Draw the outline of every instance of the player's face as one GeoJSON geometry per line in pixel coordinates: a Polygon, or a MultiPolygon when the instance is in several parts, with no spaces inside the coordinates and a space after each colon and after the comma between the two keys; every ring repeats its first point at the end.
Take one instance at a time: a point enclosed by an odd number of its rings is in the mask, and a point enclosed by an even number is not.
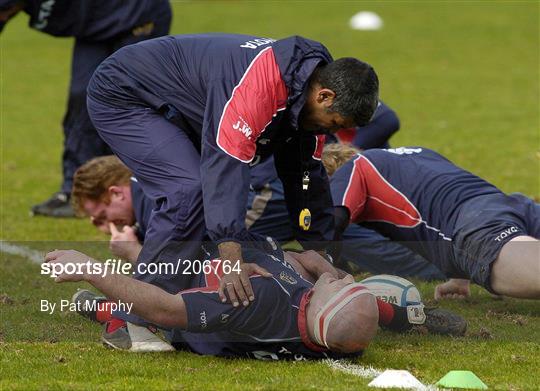
{"type": "Polygon", "coordinates": [[[110,235],[109,223],[112,223],[121,228],[126,225],[130,226],[134,224],[135,222],[134,214],[131,199],[127,198],[120,194],[111,194],[110,198],[108,202],[102,201],[97,202],[91,200],[87,200],[83,203],[83,207],[86,213],[90,218],[92,224],[101,231],[110,235]]]}
{"type": "Polygon", "coordinates": [[[339,114],[330,110],[336,93],[328,89],[315,88],[309,93],[305,104],[301,111],[299,120],[301,128],[306,131],[316,134],[331,134],[335,133],[341,129],[350,128],[355,126],[354,122],[350,119],[344,118],[339,114]]]}
{"type": "Polygon", "coordinates": [[[319,278],[315,284],[313,288],[314,291],[310,301],[310,305],[314,307],[315,313],[319,310],[340,290],[347,285],[354,283],[354,278],[350,275],[348,275],[342,279],[338,279],[334,277],[331,273],[323,273],[319,278]]]}

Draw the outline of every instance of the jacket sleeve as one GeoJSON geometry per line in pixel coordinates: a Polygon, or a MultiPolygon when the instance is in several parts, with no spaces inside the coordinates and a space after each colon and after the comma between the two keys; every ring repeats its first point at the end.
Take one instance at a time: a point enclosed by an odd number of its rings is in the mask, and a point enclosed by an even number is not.
{"type": "Polygon", "coordinates": [[[367,198],[367,190],[365,180],[360,169],[361,155],[357,155],[356,157],[350,160],[337,170],[332,177],[330,184],[334,206],[337,207],[346,207],[350,221],[351,223],[357,221],[364,209],[367,198]]]}
{"type": "Polygon", "coordinates": [[[257,139],[279,110],[285,109],[287,93],[271,50],[262,50],[250,65],[240,81],[216,80],[209,84],[203,125],[201,159],[201,178],[205,219],[210,239],[218,243],[225,241],[241,241],[246,240],[247,231],[245,225],[246,206],[250,180],[249,164],[255,156],[257,139]]]}
{"type": "Polygon", "coordinates": [[[356,133],[352,141],[352,144],[363,150],[375,148],[384,148],[388,147],[388,141],[393,134],[399,130],[400,124],[397,114],[389,107],[382,102],[379,102],[379,105],[376,110],[372,119],[366,126],[356,128],[356,133]]]}
{"type": "Polygon", "coordinates": [[[286,203],[296,239],[307,249],[321,250],[327,247],[329,241],[333,240],[334,230],[333,208],[327,174],[320,160],[320,156],[324,142],[324,136],[298,135],[279,145],[275,148],[274,154],[276,169],[279,177],[283,183],[286,203]],[[299,227],[299,214],[303,208],[308,208],[311,213],[311,227],[306,232],[299,227]],[[305,171],[309,173],[309,186],[307,191],[302,190],[302,180],[305,171]]]}

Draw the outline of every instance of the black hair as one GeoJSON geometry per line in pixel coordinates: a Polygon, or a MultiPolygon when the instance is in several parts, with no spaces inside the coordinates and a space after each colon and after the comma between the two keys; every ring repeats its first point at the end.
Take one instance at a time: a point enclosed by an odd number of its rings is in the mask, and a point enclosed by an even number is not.
{"type": "Polygon", "coordinates": [[[351,118],[359,126],[366,125],[370,120],[378,105],[378,99],[379,83],[377,75],[371,65],[354,58],[341,58],[318,68],[313,76],[313,82],[317,83],[323,88],[327,88],[333,91],[336,95],[334,102],[330,108],[334,112],[336,112],[345,118],[351,118]]]}

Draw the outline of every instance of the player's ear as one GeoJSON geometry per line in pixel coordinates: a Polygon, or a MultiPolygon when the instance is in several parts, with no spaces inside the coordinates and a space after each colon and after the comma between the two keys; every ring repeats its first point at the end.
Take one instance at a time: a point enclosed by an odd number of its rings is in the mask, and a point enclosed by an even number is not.
{"type": "Polygon", "coordinates": [[[333,103],[336,96],[335,92],[333,90],[326,88],[322,88],[318,91],[317,98],[317,102],[322,104],[327,108],[331,107],[333,103]]]}
{"type": "Polygon", "coordinates": [[[116,186],[112,185],[114,186],[109,186],[108,191],[109,199],[117,198],[118,199],[122,200],[125,196],[123,189],[121,186],[116,186]]]}

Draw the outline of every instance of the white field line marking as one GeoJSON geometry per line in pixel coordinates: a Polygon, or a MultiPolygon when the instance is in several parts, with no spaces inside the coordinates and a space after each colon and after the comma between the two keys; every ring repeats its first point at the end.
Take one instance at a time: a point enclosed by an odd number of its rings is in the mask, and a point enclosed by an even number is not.
{"type": "Polygon", "coordinates": [[[34,263],[39,264],[43,263],[44,259],[44,254],[38,251],[25,246],[15,245],[5,241],[0,241],[0,252],[8,254],[13,255],[19,256],[27,259],[34,263]]]}
{"type": "MultiPolygon", "coordinates": [[[[365,367],[361,365],[353,364],[344,360],[327,359],[322,362],[332,369],[363,378],[372,379],[378,376],[384,372],[384,370],[377,369],[370,366],[365,367]]],[[[426,385],[420,388],[416,388],[417,391],[437,391],[440,389],[433,385],[426,385]]]]}

